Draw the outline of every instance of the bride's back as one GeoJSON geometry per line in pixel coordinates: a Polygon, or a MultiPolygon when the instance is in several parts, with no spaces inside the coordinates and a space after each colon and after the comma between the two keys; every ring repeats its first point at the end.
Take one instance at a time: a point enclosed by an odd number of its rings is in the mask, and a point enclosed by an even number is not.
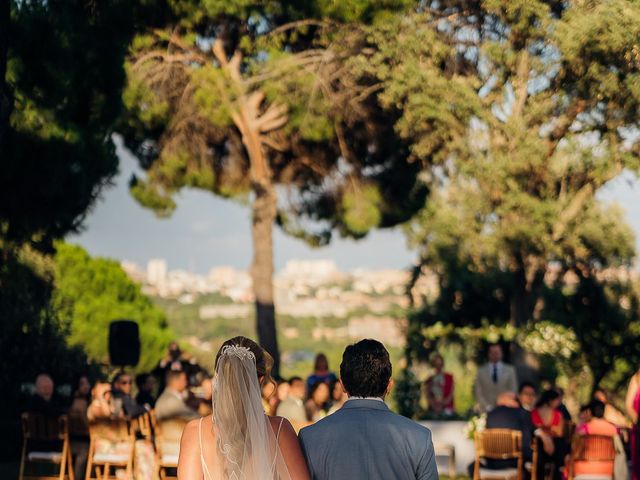
{"type": "Polygon", "coordinates": [[[309,478],[296,435],[289,422],[278,417],[268,417],[263,410],[261,399],[261,382],[271,381],[270,372],[273,361],[269,354],[251,340],[244,337],[236,337],[225,342],[216,356],[216,371],[213,383],[213,415],[188,423],[183,434],[177,476],[182,480],[202,479],[209,480],[232,479],[263,480],[299,478],[309,478]]]}

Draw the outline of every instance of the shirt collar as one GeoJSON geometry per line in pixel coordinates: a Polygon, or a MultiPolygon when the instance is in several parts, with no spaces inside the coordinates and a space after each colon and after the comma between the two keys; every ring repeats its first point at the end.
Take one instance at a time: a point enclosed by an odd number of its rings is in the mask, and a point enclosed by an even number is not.
{"type": "Polygon", "coordinates": [[[345,403],[354,400],[373,400],[378,401],[384,403],[384,401],[382,398],[378,397],[362,397],[352,396],[347,399],[345,403]]]}

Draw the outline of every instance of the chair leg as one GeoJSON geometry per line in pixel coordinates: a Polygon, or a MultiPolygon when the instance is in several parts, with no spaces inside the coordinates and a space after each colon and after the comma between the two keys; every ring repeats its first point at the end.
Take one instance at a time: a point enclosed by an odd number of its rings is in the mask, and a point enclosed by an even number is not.
{"type": "Polygon", "coordinates": [[[73,460],[70,449],[67,456],[68,466],[68,472],[69,480],[75,480],[75,474],[73,460]]]}
{"type": "Polygon", "coordinates": [[[62,456],[60,461],[60,465],[59,480],[65,480],[65,477],[67,462],[68,446],[65,444],[64,448],[63,446],[62,456]]]}
{"type": "Polygon", "coordinates": [[[19,476],[19,480],[23,480],[24,478],[25,467],[26,459],[26,449],[27,445],[25,440],[23,443],[23,445],[21,458],[20,465],[19,476]]]}

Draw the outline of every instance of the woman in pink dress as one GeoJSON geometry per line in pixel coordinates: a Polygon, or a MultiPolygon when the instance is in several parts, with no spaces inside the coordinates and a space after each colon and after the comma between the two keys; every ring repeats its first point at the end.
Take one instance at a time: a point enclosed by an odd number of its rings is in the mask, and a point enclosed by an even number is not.
{"type": "Polygon", "coordinates": [[[639,436],[638,417],[640,410],[640,371],[638,371],[632,378],[629,384],[625,404],[627,412],[632,421],[633,425],[631,440],[632,477],[632,480],[640,480],[640,444],[638,436],[639,436]]]}

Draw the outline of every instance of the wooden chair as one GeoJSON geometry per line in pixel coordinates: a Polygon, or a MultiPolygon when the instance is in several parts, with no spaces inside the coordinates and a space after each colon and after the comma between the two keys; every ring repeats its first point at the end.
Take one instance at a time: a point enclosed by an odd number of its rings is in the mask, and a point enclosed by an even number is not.
{"type": "Polygon", "coordinates": [[[85,480],[95,479],[100,480],[107,480],[111,478],[110,469],[116,467],[125,468],[127,479],[133,479],[134,436],[133,431],[126,419],[103,419],[95,421],[89,424],[90,442],[85,480]],[[96,477],[92,476],[95,469],[96,477]]]}
{"type": "Polygon", "coordinates": [[[167,469],[172,469],[177,468],[180,448],[180,442],[184,428],[189,421],[185,419],[176,418],[159,421],[156,427],[156,450],[158,475],[161,480],[168,478],[176,478],[167,474],[167,469]]]}
{"type": "Polygon", "coordinates": [[[23,444],[19,474],[19,480],[34,478],[53,478],[74,480],[74,476],[68,428],[68,417],[64,415],[57,418],[48,417],[42,414],[34,413],[23,413],[21,418],[23,434],[23,444]],[[46,476],[40,474],[36,475],[26,472],[37,464],[45,464],[56,465],[59,469],[59,474],[46,476]]]}
{"type": "Polygon", "coordinates": [[[574,473],[575,462],[611,462],[613,467],[616,453],[613,437],[600,435],[575,435],[572,445],[572,449],[569,464],[569,480],[612,480],[613,475],[586,474],[576,475],[574,473]]]}
{"type": "Polygon", "coordinates": [[[522,452],[522,435],[520,431],[505,429],[488,429],[481,432],[476,432],[475,439],[476,456],[474,468],[474,480],[487,479],[507,480],[512,479],[522,480],[523,459],[522,452]],[[500,460],[516,459],[516,468],[494,469],[489,469],[481,466],[481,458],[487,459],[500,460]]]}

